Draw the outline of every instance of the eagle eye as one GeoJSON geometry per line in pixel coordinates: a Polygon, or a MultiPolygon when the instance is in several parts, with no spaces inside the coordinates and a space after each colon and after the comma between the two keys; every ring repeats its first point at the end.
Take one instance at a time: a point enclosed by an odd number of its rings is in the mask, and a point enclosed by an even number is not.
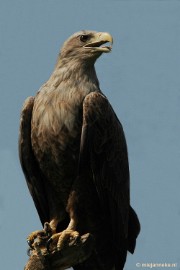
{"type": "Polygon", "coordinates": [[[80,37],[80,41],[85,42],[88,40],[89,36],[87,35],[81,35],[80,37]]]}

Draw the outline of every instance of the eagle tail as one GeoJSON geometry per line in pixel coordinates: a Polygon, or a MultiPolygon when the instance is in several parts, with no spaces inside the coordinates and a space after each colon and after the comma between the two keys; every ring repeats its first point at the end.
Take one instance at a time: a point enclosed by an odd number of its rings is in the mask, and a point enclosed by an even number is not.
{"type": "Polygon", "coordinates": [[[136,243],[136,239],[140,231],[140,223],[136,213],[135,213],[134,209],[130,206],[129,212],[129,216],[128,231],[128,251],[133,254],[135,249],[136,243]]]}

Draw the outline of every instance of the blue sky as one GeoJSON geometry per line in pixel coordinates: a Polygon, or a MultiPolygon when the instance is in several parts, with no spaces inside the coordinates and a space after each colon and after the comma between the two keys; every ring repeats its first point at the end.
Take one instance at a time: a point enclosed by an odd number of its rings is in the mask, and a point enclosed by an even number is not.
{"type": "Polygon", "coordinates": [[[96,64],[96,68],[101,88],[108,97],[124,127],[127,139],[130,163],[131,181],[131,201],[139,216],[142,226],[142,230],[138,239],[136,252],[133,256],[129,255],[125,269],[130,270],[137,269],[136,263],[177,263],[176,269],[180,269],[179,245],[180,241],[180,207],[179,190],[180,168],[179,164],[180,156],[180,143],[179,139],[180,129],[180,23],[180,2],[175,0],[163,1],[141,1],[131,0],[123,1],[117,0],[107,1],[33,0],[29,1],[17,0],[0,0],[0,57],[1,61],[0,70],[0,122],[1,126],[0,139],[0,232],[1,236],[0,255],[2,270],[22,269],[28,259],[26,253],[27,246],[26,237],[31,231],[42,228],[31,198],[28,192],[22,172],[19,164],[17,146],[20,112],[23,102],[27,96],[34,95],[39,88],[49,77],[54,67],[61,44],[74,32],[84,29],[110,32],[114,38],[113,53],[102,56],[96,64]]]}

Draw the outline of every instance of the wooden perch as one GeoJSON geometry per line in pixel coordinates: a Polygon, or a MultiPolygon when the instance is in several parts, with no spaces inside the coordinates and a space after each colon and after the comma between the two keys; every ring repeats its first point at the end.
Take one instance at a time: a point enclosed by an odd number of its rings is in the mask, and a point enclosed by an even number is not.
{"type": "Polygon", "coordinates": [[[81,236],[80,240],[76,243],[73,243],[71,239],[64,248],[60,251],[55,251],[50,253],[38,254],[37,255],[37,251],[32,251],[29,259],[24,269],[25,270],[63,270],[82,262],[88,258],[90,256],[94,246],[94,240],[93,236],[89,234],[84,234],[86,235],[81,236]]]}

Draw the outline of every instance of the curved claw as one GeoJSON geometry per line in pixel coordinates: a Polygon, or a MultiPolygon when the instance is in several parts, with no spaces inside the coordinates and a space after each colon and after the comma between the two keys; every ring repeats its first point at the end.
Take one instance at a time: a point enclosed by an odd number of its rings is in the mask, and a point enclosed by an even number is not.
{"type": "Polygon", "coordinates": [[[27,242],[30,248],[34,250],[34,249],[33,245],[34,241],[27,239],[27,242]]]}
{"type": "Polygon", "coordinates": [[[27,255],[30,257],[32,253],[32,249],[29,247],[27,250],[27,255]]]}
{"type": "Polygon", "coordinates": [[[47,241],[46,246],[48,253],[50,253],[50,246],[53,241],[53,239],[51,238],[47,241]]]}
{"type": "Polygon", "coordinates": [[[52,230],[49,223],[47,222],[45,222],[44,225],[44,231],[46,236],[48,237],[52,236],[52,230]]]}
{"type": "Polygon", "coordinates": [[[76,236],[71,238],[70,240],[71,240],[69,245],[71,246],[79,242],[81,238],[80,237],[79,235],[76,236]]]}

